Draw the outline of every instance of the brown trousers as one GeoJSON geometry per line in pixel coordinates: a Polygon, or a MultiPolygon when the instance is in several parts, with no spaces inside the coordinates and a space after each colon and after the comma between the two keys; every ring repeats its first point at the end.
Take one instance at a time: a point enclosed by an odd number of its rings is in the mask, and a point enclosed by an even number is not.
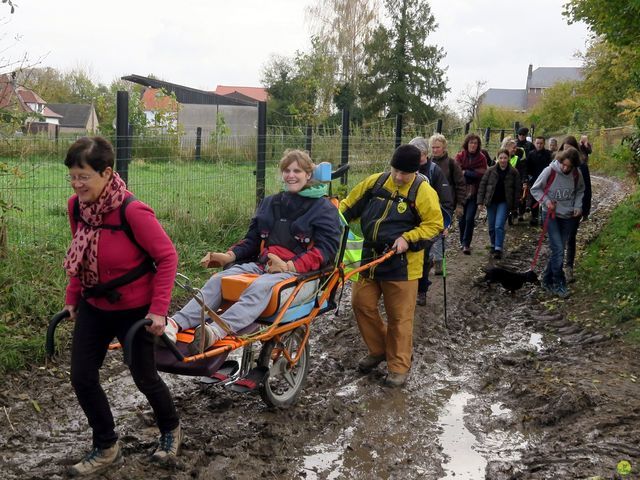
{"type": "Polygon", "coordinates": [[[413,324],[418,285],[418,280],[400,281],[377,281],[364,278],[360,278],[358,282],[353,284],[352,293],[352,304],[359,329],[370,354],[375,355],[385,354],[389,373],[407,373],[411,367],[412,351],[413,324]],[[378,307],[378,301],[382,295],[387,318],[387,323],[382,319],[378,307]]]}

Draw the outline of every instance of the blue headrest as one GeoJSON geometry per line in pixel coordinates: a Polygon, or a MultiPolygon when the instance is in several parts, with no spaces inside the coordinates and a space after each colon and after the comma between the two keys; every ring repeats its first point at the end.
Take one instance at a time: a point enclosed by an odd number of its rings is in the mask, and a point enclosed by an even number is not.
{"type": "Polygon", "coordinates": [[[321,162],[315,166],[312,177],[315,180],[321,182],[331,182],[332,167],[331,163],[327,162],[321,162]]]}

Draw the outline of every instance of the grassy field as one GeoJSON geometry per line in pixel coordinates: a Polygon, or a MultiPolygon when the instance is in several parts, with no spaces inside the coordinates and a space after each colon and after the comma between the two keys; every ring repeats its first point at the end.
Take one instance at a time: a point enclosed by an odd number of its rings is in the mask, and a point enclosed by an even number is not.
{"type": "MultiPolygon", "coordinates": [[[[30,362],[41,362],[44,351],[44,334],[49,317],[62,307],[65,280],[61,265],[70,237],[65,204],[72,190],[63,178],[67,172],[61,160],[62,147],[54,152],[31,154],[20,162],[0,156],[0,161],[21,167],[22,177],[0,176],[0,191],[2,199],[11,201],[21,209],[8,215],[9,249],[0,261],[0,372],[22,368],[30,362]]],[[[150,205],[175,243],[179,254],[179,270],[192,278],[195,284],[202,283],[208,273],[198,266],[198,261],[205,252],[225,248],[243,235],[255,206],[255,165],[247,160],[230,162],[156,161],[137,158],[129,166],[129,187],[139,199],[150,205]]],[[[609,318],[614,323],[637,321],[640,302],[634,284],[638,280],[624,274],[604,275],[613,265],[634,262],[637,267],[640,243],[637,227],[634,231],[629,225],[638,225],[638,194],[616,212],[601,247],[591,246],[580,267],[593,269],[591,277],[620,284],[619,288],[609,288],[607,283],[592,283],[587,288],[591,295],[607,294],[620,313],[609,318]],[[621,248],[607,248],[608,244],[621,248]]],[[[351,146],[349,182],[346,189],[335,183],[336,191],[344,191],[366,176],[385,169],[392,148],[389,138],[354,139],[351,146]]],[[[627,175],[623,156],[607,157],[608,150],[598,149],[592,159],[592,171],[623,177],[627,175]]],[[[314,146],[316,161],[331,161],[335,167],[339,164],[339,153],[334,139],[325,145],[318,141],[314,146]]],[[[267,162],[266,193],[275,193],[280,185],[276,167],[277,159],[267,162]]],[[[185,296],[177,290],[174,295],[174,304],[183,303],[185,296]]],[[[449,151],[456,152],[458,140],[451,142],[449,151]]],[[[496,147],[492,144],[489,149],[492,153],[496,147]]]]}

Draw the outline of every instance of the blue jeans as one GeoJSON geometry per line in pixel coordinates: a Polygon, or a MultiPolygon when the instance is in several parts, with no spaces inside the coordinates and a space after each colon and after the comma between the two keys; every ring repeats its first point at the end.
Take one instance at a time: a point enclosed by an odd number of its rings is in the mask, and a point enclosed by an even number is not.
{"type": "Polygon", "coordinates": [[[475,195],[465,201],[463,213],[459,220],[460,242],[462,246],[470,247],[473,235],[475,224],[475,217],[477,210],[477,201],[475,195]]]}
{"type": "MultiPolygon", "coordinates": [[[[548,219],[548,228],[547,233],[550,251],[550,256],[545,270],[543,280],[547,285],[566,286],[566,281],[563,269],[564,255],[565,248],[570,235],[575,228],[575,223],[579,220],[576,218],[559,218],[557,217],[548,219]]],[[[546,217],[546,210],[544,214],[546,217]]]]}
{"type": "Polygon", "coordinates": [[[491,246],[497,250],[503,250],[505,231],[505,223],[506,223],[509,210],[508,206],[506,202],[504,202],[497,204],[490,204],[487,208],[487,218],[490,240],[491,246]]]}

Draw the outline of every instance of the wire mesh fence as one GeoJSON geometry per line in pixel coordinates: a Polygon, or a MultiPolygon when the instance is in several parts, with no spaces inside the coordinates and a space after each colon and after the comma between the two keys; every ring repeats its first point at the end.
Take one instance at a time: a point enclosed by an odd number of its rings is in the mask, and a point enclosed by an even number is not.
{"type": "MultiPolygon", "coordinates": [[[[138,198],[151,206],[176,243],[198,237],[204,242],[229,241],[228,235],[245,229],[256,205],[256,136],[212,136],[201,140],[199,155],[196,155],[196,137],[181,135],[141,135],[131,137],[132,159],[128,167],[128,187],[138,198]]],[[[72,191],[65,179],[67,170],[63,163],[67,148],[78,136],[60,137],[56,140],[38,136],[23,136],[0,142],[0,162],[20,170],[18,175],[5,172],[0,177],[0,200],[18,208],[7,212],[3,221],[7,225],[8,243],[15,245],[40,243],[67,244],[69,237],[67,210],[67,200],[72,191]]],[[[352,134],[349,138],[349,160],[348,189],[368,175],[386,169],[396,139],[387,130],[370,128],[352,134]]],[[[268,133],[265,192],[268,196],[282,188],[276,165],[287,148],[305,148],[310,140],[302,129],[274,129],[268,133]]],[[[326,161],[337,167],[341,160],[342,136],[340,129],[316,131],[311,138],[312,156],[316,163],[326,161]]],[[[604,156],[631,132],[628,128],[602,129],[591,133],[590,139],[594,145],[594,152],[604,156]]],[[[449,138],[449,152],[457,152],[465,134],[461,129],[449,138]]],[[[492,155],[499,148],[501,133],[496,129],[485,146],[492,155]]],[[[429,136],[431,125],[422,129],[405,133],[404,142],[416,135],[429,136]]]]}

